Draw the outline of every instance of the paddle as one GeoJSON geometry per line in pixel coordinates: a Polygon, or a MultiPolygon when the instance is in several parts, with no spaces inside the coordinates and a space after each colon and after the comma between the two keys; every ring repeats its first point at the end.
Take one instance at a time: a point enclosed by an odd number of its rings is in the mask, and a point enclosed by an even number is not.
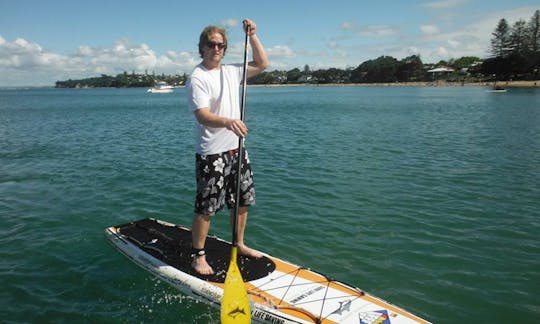
{"type": "MultiPolygon", "coordinates": [[[[226,276],[223,295],[221,303],[221,322],[226,324],[247,323],[251,323],[251,314],[249,301],[246,288],[241,274],[237,264],[237,227],[240,196],[240,188],[242,164],[244,152],[243,146],[244,142],[243,137],[239,137],[238,154],[237,184],[236,189],[234,215],[232,223],[232,247],[230,263],[226,276]]],[[[245,34],[244,59],[244,64],[242,90],[240,118],[244,121],[247,78],[247,49],[249,37],[250,26],[244,21],[245,34]]]]}

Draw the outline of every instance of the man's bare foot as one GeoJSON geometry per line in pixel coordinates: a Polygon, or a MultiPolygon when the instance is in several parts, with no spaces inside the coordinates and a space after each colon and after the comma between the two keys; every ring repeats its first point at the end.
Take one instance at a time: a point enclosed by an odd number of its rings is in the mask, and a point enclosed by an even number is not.
{"type": "Polygon", "coordinates": [[[261,253],[248,247],[247,246],[238,244],[238,252],[241,256],[242,255],[255,258],[262,258],[263,256],[261,253]]]}
{"type": "Polygon", "coordinates": [[[194,258],[191,264],[192,267],[198,274],[203,275],[213,275],[214,271],[211,266],[207,263],[205,256],[204,255],[202,256],[198,256],[194,258]]]}

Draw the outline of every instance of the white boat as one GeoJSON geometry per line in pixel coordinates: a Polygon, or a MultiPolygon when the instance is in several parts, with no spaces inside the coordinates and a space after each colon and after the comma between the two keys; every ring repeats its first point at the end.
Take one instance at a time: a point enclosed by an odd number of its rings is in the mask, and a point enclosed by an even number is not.
{"type": "Polygon", "coordinates": [[[486,91],[486,92],[495,93],[503,93],[507,92],[507,89],[501,86],[497,85],[497,81],[496,83],[495,81],[491,89],[487,90],[486,91]]]}
{"type": "Polygon", "coordinates": [[[159,81],[156,86],[153,87],[147,90],[147,92],[152,93],[170,93],[174,91],[174,87],[170,85],[163,81],[159,81]]]}
{"type": "Polygon", "coordinates": [[[486,90],[486,92],[495,93],[503,93],[507,92],[507,88],[506,90],[505,88],[498,86],[494,87],[492,89],[486,90]]]}

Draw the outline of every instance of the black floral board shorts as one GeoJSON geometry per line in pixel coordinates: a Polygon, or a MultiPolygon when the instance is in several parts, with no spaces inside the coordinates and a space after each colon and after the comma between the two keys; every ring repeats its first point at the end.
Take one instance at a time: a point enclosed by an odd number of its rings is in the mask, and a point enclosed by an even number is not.
{"type": "MultiPolygon", "coordinates": [[[[235,202],[238,162],[238,149],[217,154],[205,155],[196,154],[196,168],[197,192],[195,202],[195,214],[214,215],[226,206],[230,209],[234,208],[235,202]]],[[[242,165],[242,169],[240,195],[240,207],[246,207],[255,204],[255,192],[253,180],[253,175],[246,150],[244,150],[244,157],[242,165]]]]}

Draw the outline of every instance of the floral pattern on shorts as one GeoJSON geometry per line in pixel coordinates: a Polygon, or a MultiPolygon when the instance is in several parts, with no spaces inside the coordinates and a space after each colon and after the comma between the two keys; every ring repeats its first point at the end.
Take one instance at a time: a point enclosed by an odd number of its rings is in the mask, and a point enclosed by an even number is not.
{"type": "MultiPolygon", "coordinates": [[[[235,202],[238,161],[238,152],[231,151],[218,154],[206,155],[196,154],[196,167],[197,189],[195,204],[195,214],[213,215],[223,209],[226,204],[229,209],[234,208],[235,202]]],[[[247,151],[244,149],[244,157],[242,165],[242,171],[240,193],[240,206],[245,207],[255,204],[255,192],[253,180],[253,175],[247,151]]]]}

